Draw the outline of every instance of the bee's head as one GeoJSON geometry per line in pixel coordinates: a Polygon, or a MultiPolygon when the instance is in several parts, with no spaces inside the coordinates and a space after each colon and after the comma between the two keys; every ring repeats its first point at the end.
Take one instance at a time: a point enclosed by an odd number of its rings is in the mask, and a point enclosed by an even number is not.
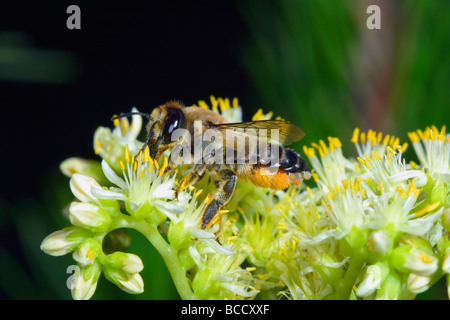
{"type": "Polygon", "coordinates": [[[184,105],[176,101],[172,101],[154,109],[151,114],[136,112],[126,113],[128,114],[122,114],[113,118],[114,119],[135,114],[139,114],[147,118],[149,121],[147,125],[147,138],[141,150],[142,152],[148,144],[149,147],[150,157],[158,159],[162,152],[168,148],[172,142],[172,133],[176,130],[182,128],[186,129],[186,118],[183,111],[184,105]]]}

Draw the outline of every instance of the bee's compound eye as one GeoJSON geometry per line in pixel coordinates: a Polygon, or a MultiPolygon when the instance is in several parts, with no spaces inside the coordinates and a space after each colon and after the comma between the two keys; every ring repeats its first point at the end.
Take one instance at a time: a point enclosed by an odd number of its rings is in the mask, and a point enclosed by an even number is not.
{"type": "Polygon", "coordinates": [[[175,108],[170,108],[167,110],[168,114],[165,121],[162,134],[163,138],[169,141],[171,141],[171,136],[173,132],[177,129],[184,127],[185,121],[185,116],[183,112],[179,109],[175,108]]]}

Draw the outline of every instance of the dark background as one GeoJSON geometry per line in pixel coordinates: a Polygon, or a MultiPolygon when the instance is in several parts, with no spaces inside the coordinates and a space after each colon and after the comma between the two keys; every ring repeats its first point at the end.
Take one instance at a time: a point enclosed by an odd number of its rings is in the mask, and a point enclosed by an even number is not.
{"type": "MultiPolygon", "coordinates": [[[[39,246],[44,237],[68,224],[60,210],[72,200],[67,179],[59,172],[58,165],[68,157],[96,158],[91,144],[96,126],[109,126],[111,115],[131,110],[133,106],[146,112],[170,99],[179,99],[189,106],[212,95],[239,99],[247,120],[259,107],[290,120],[305,129],[307,136],[301,143],[310,144],[331,135],[340,137],[348,156],[354,151],[349,142],[353,128],[381,130],[407,141],[407,132],[433,124],[438,127],[447,123],[450,100],[450,38],[449,1],[341,0],[264,0],[216,1],[72,1],[9,2],[0,6],[0,100],[1,112],[0,255],[0,299],[70,299],[70,293],[64,284],[68,277],[66,267],[74,262],[71,257],[53,258],[41,253],[39,246]],[[382,13],[382,30],[371,31],[366,28],[366,8],[371,4],[380,5],[382,13]],[[81,10],[81,30],[70,30],[66,28],[67,6],[77,4],[81,10]]],[[[95,298],[173,299],[177,296],[163,263],[139,235],[133,235],[132,251],[138,253],[144,261],[152,261],[152,268],[145,268],[143,275],[148,290],[138,297],[125,294],[101,277],[95,298]]],[[[418,298],[446,298],[445,285],[418,298]]],[[[294,147],[301,151],[301,144],[294,147]]]]}

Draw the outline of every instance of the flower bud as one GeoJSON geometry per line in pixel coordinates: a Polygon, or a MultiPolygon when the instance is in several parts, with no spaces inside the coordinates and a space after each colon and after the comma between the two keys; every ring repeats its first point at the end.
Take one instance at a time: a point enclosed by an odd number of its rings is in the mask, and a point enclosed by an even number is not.
{"type": "Polygon", "coordinates": [[[83,227],[94,232],[103,232],[107,231],[111,222],[111,217],[101,208],[95,204],[89,203],[72,202],[69,208],[69,217],[72,224],[83,227]]]}
{"type": "Polygon", "coordinates": [[[74,300],[87,300],[91,298],[95,292],[100,274],[101,274],[102,266],[96,259],[93,264],[82,268],[78,267],[75,272],[72,284],[71,293],[74,300]]]}
{"type": "Polygon", "coordinates": [[[427,276],[422,276],[412,273],[411,272],[408,276],[406,283],[406,286],[408,290],[416,294],[421,293],[429,289],[433,283],[433,281],[432,283],[433,277],[427,276]]]}
{"type": "Polygon", "coordinates": [[[375,231],[370,234],[369,239],[369,246],[368,250],[377,256],[383,256],[389,249],[391,247],[392,241],[384,231],[380,230],[379,231],[375,231]]]}
{"type": "Polygon", "coordinates": [[[73,252],[73,257],[75,261],[77,261],[80,266],[83,267],[89,266],[93,264],[95,260],[96,256],[101,249],[101,245],[97,240],[93,239],[86,239],[78,248],[78,249],[73,252]]]}
{"type": "Polygon", "coordinates": [[[105,277],[110,281],[126,292],[132,294],[141,294],[144,290],[144,285],[143,280],[139,273],[135,273],[131,274],[123,270],[108,266],[105,266],[104,273],[105,277]]]}
{"type": "Polygon", "coordinates": [[[76,249],[81,242],[88,238],[92,236],[92,233],[88,231],[75,226],[71,226],[54,232],[49,235],[43,240],[41,244],[40,249],[46,253],[53,256],[59,256],[64,255],[76,249]]]}
{"type": "Polygon", "coordinates": [[[382,284],[381,288],[377,290],[376,299],[379,300],[396,300],[400,298],[401,294],[401,289],[402,285],[400,277],[394,272],[390,272],[386,277],[386,278],[382,284]]]}
{"type": "Polygon", "coordinates": [[[103,173],[102,168],[100,162],[95,160],[87,159],[76,157],[72,157],[63,161],[60,165],[60,169],[63,174],[70,178],[76,173],[92,177],[93,178],[102,185],[107,184],[107,179],[103,173]]]}
{"type": "Polygon", "coordinates": [[[407,273],[411,272],[421,276],[429,276],[438,270],[438,259],[434,256],[433,251],[429,242],[422,238],[410,236],[402,239],[399,246],[394,249],[390,257],[391,264],[399,271],[407,273]]]}
{"type": "Polygon", "coordinates": [[[96,180],[86,175],[76,173],[71,176],[70,182],[70,187],[72,192],[76,198],[82,202],[90,202],[99,204],[98,198],[92,194],[91,189],[92,187],[101,188],[101,187],[96,180]]]}
{"type": "Polygon", "coordinates": [[[171,245],[178,249],[180,249],[187,248],[192,242],[191,238],[193,238],[190,233],[185,230],[184,225],[184,220],[182,219],[177,222],[178,223],[171,222],[169,226],[168,233],[168,239],[171,245]]]}
{"type": "Polygon", "coordinates": [[[144,267],[142,261],[139,256],[129,253],[121,252],[117,251],[107,256],[107,260],[106,264],[107,264],[111,267],[116,269],[120,269],[130,274],[138,273],[142,271],[144,267]]]}
{"type": "Polygon", "coordinates": [[[379,263],[377,264],[368,266],[363,280],[358,287],[356,291],[356,295],[360,297],[366,297],[370,295],[380,288],[382,282],[388,273],[389,271],[388,266],[384,263],[379,263]]]}

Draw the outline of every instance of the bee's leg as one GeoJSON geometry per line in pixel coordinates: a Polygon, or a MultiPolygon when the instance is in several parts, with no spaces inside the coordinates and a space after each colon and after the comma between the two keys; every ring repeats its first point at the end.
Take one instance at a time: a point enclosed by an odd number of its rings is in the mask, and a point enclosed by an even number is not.
{"type": "Polygon", "coordinates": [[[178,194],[185,189],[194,184],[203,177],[204,173],[205,173],[207,168],[207,164],[203,163],[194,166],[193,170],[186,176],[182,178],[177,187],[175,191],[175,196],[176,200],[178,198],[178,194]]]}
{"type": "Polygon", "coordinates": [[[223,169],[217,173],[215,183],[217,188],[212,196],[203,210],[202,217],[202,221],[201,228],[204,229],[214,220],[218,212],[228,203],[232,196],[235,188],[237,178],[235,174],[232,170],[228,169],[223,169]]]}

